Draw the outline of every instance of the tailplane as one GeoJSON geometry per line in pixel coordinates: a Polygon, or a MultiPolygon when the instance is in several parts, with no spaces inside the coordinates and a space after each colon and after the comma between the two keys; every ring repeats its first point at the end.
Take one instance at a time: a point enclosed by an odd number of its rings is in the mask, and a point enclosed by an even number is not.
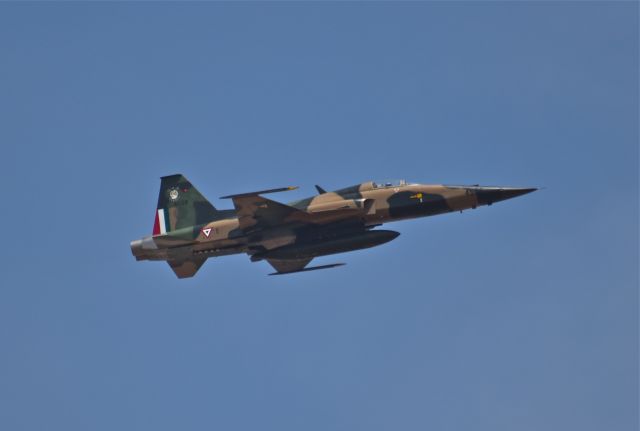
{"type": "Polygon", "coordinates": [[[202,265],[206,260],[206,258],[198,257],[193,257],[193,258],[181,260],[168,260],[168,263],[178,278],[188,278],[193,277],[202,265]]]}

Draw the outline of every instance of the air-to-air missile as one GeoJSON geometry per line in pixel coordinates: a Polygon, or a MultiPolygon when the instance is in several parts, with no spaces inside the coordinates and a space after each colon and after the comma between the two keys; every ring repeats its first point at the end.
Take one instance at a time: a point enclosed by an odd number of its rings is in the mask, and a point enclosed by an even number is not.
{"type": "Polygon", "coordinates": [[[234,209],[218,210],[181,174],[162,177],[152,235],[130,242],[131,250],[137,260],[165,260],[179,278],[193,277],[207,258],[242,253],[249,254],[251,261],[265,260],[275,268],[275,275],[335,267],[340,263],[306,268],[312,258],[377,246],[395,239],[400,234],[394,231],[374,229],[384,223],[471,209],[523,195],[537,189],[527,188],[437,185],[426,185],[401,181],[367,182],[330,192],[316,185],[318,194],[309,198],[285,204],[264,197],[265,194],[293,190],[298,187],[289,187],[223,196],[233,201],[234,209]]]}

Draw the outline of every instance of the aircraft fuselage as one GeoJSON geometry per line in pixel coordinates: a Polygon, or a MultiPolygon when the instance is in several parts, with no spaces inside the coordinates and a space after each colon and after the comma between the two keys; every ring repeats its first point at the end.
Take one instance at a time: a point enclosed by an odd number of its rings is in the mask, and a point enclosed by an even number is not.
{"type": "Polygon", "coordinates": [[[183,183],[169,189],[169,198],[163,199],[161,194],[159,201],[161,223],[166,223],[162,233],[131,242],[131,249],[137,260],[166,260],[177,264],[194,259],[203,259],[239,253],[248,253],[253,261],[266,259],[275,266],[273,262],[287,264],[309,260],[315,257],[376,246],[392,240],[397,236],[397,232],[372,229],[385,223],[470,209],[522,195],[535,190],[531,188],[518,188],[411,184],[404,182],[369,182],[327,193],[319,187],[321,194],[284,205],[255,194],[232,195],[236,211],[217,211],[210,205],[212,219],[181,227],[180,211],[197,221],[197,204],[194,216],[181,206],[192,205],[195,199],[179,201],[183,189],[186,195],[193,186],[184,179],[183,183]]]}

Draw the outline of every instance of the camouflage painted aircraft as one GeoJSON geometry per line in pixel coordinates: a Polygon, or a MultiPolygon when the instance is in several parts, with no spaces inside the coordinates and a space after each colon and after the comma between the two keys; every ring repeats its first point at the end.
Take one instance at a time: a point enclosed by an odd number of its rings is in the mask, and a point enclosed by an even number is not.
{"type": "Polygon", "coordinates": [[[394,240],[400,234],[396,231],[372,229],[385,223],[470,209],[523,195],[537,190],[533,188],[427,185],[401,181],[367,182],[331,192],[316,185],[318,195],[286,204],[267,199],[261,195],[297,189],[290,187],[224,196],[233,202],[235,210],[218,210],[181,174],[162,177],[152,236],[130,242],[131,250],[137,260],[165,260],[179,278],[193,277],[207,258],[247,252],[252,262],[265,260],[275,268],[274,275],[334,267],[344,264],[336,264],[308,267],[309,262],[316,257],[373,247],[394,240]]]}

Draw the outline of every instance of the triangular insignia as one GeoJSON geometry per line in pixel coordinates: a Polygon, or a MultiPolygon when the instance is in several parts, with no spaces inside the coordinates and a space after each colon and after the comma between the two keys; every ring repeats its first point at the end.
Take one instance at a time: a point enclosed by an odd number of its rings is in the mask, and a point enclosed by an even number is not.
{"type": "Polygon", "coordinates": [[[202,232],[207,238],[209,237],[212,230],[211,228],[204,228],[203,230],[202,228],[202,232]]]}

